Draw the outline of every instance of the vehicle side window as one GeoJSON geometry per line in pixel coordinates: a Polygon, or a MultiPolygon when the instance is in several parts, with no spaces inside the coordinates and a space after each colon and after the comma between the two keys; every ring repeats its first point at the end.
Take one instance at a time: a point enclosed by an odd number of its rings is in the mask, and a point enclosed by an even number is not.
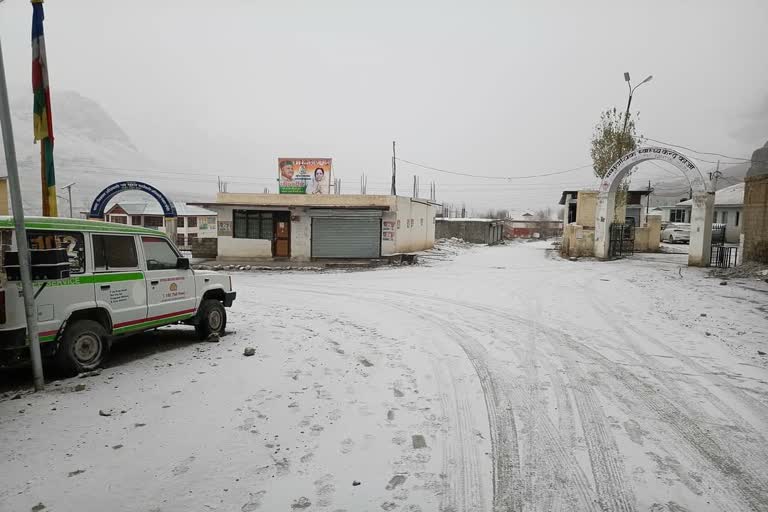
{"type": "Polygon", "coordinates": [[[94,266],[96,270],[109,270],[131,268],[138,268],[138,261],[134,238],[133,236],[113,235],[101,235],[93,234],[94,266]]]}
{"type": "Polygon", "coordinates": [[[147,236],[142,236],[142,242],[148,270],[176,269],[177,263],[178,255],[171,245],[163,238],[147,236]]]}
{"type": "Polygon", "coordinates": [[[80,274],[85,272],[85,253],[84,236],[82,232],[52,231],[28,231],[27,234],[30,249],[42,250],[45,249],[66,249],[70,265],[70,274],[80,274]]]}

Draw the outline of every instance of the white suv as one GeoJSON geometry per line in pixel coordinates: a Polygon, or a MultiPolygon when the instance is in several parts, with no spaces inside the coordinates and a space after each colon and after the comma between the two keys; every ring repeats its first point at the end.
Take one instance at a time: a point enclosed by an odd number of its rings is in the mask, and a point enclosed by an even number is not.
{"type": "MultiPolygon", "coordinates": [[[[35,302],[42,353],[70,373],[85,371],[99,367],[108,355],[112,338],[175,323],[193,324],[201,338],[223,334],[226,326],[226,310],[235,299],[230,276],[213,272],[194,271],[164,233],[152,229],[96,221],[28,216],[25,222],[30,247],[37,256],[50,249],[66,249],[67,268],[60,276],[39,278],[47,265],[33,266],[35,302]]],[[[17,280],[18,268],[13,268],[16,241],[13,218],[0,215],[0,255],[5,266],[0,268],[0,366],[16,366],[25,364],[29,353],[21,282],[17,280]]]]}

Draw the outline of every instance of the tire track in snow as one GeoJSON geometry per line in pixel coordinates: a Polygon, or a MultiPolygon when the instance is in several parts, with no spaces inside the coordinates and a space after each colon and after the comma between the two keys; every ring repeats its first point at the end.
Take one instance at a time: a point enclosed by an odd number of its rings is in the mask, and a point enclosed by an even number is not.
{"type": "MultiPolygon", "coordinates": [[[[720,501],[723,510],[744,510],[747,506],[751,510],[763,510],[768,502],[768,481],[765,477],[768,472],[768,465],[764,462],[755,471],[741,466],[738,458],[731,455],[713,436],[682,410],[669,398],[658,393],[656,389],[636,376],[621,365],[613,362],[567,333],[554,328],[542,325],[542,329],[551,333],[551,338],[559,338],[566,342],[566,346],[579,355],[602,367],[608,375],[613,377],[615,386],[611,388],[615,393],[620,386],[627,389],[633,398],[639,398],[648,409],[665,425],[672,428],[672,434],[694,450],[707,465],[717,470],[718,478],[712,480],[714,485],[721,488],[724,493],[730,496],[736,503],[725,500],[720,501]],[[728,487],[721,486],[723,481],[731,482],[728,487]]],[[[457,303],[464,307],[485,312],[492,312],[498,317],[505,318],[523,328],[526,324],[526,319],[485,306],[464,302],[457,303]]],[[[417,297],[431,299],[453,304],[457,302],[440,298],[412,294],[417,297]]],[[[712,499],[718,499],[717,493],[711,493],[712,499]]]]}
{"type": "MultiPolygon", "coordinates": [[[[537,461],[535,466],[540,474],[549,478],[541,487],[550,490],[550,494],[544,496],[548,500],[555,500],[551,495],[552,489],[558,489],[566,495],[566,501],[572,502],[571,493],[575,493],[580,504],[578,510],[599,510],[596,496],[569,447],[563,446],[556,428],[536,400],[531,399],[528,390],[509,374],[509,368],[498,364],[487,352],[480,342],[462,328],[456,326],[458,316],[446,316],[438,299],[438,307],[430,312],[431,317],[422,314],[417,315],[443,329],[454,333],[453,337],[462,348],[475,366],[484,388],[491,426],[492,441],[496,447],[494,454],[495,469],[494,480],[494,510],[506,511],[511,510],[549,510],[544,503],[540,508],[535,501],[539,496],[528,495],[534,501],[524,502],[525,490],[519,465],[512,474],[505,462],[505,458],[496,456],[510,452],[507,445],[509,432],[516,432],[514,411],[536,411],[534,427],[543,435],[542,444],[548,447],[547,456],[537,461]],[[511,425],[509,429],[499,429],[499,423],[511,425]],[[571,489],[563,484],[567,482],[574,485],[575,489],[571,489]]],[[[420,299],[422,310],[426,305],[422,300],[435,298],[406,292],[384,292],[395,295],[409,295],[420,299]]],[[[479,326],[465,322],[462,327],[468,327],[482,335],[486,330],[483,324],[479,326]]],[[[404,311],[413,311],[409,308],[404,308],[400,302],[388,301],[390,305],[404,311]]],[[[484,312],[495,316],[499,311],[488,308],[484,312]]],[[[520,453],[515,439],[515,453],[520,453]]],[[[450,300],[443,301],[452,304],[450,300]]]]}

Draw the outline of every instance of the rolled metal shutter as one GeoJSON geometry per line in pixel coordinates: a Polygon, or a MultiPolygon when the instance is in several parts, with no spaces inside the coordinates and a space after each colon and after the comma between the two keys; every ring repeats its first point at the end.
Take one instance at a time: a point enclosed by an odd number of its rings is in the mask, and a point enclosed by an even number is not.
{"type": "Polygon", "coordinates": [[[312,241],[311,245],[312,257],[319,258],[380,258],[381,230],[381,218],[365,217],[313,217],[312,222],[312,241]]]}

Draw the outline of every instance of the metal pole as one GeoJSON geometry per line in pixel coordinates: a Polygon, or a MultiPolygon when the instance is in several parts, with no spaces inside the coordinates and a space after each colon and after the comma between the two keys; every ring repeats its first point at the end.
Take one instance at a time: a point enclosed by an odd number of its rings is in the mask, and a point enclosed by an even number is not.
{"type": "Polygon", "coordinates": [[[395,140],[392,143],[393,154],[392,159],[392,176],[391,191],[391,195],[395,196],[397,195],[396,190],[396,157],[395,140]]]}
{"type": "Polygon", "coordinates": [[[30,269],[30,256],[24,220],[24,215],[13,134],[7,88],[2,51],[2,46],[0,43],[0,123],[2,130],[11,200],[16,233],[16,243],[18,251],[23,295],[27,327],[27,333],[30,345],[30,353],[33,366],[34,384],[35,390],[40,391],[44,389],[44,380],[40,347],[39,342],[37,320],[35,314],[34,293],[30,269]]]}
{"type": "Polygon", "coordinates": [[[72,218],[73,218],[72,196],[71,193],[71,184],[68,188],[68,192],[69,212],[69,217],[72,218]]]}

